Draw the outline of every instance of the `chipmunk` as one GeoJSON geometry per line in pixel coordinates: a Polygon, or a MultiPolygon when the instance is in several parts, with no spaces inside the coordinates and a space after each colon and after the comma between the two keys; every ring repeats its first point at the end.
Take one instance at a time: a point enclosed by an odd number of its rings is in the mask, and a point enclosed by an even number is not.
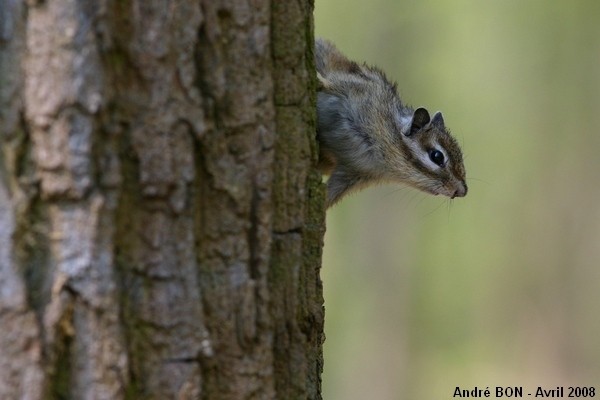
{"type": "Polygon", "coordinates": [[[330,175],[327,185],[327,207],[331,207],[349,192],[373,183],[388,181],[400,182],[434,195],[444,195],[452,198],[465,196],[467,192],[461,149],[446,127],[441,112],[436,112],[431,118],[427,109],[421,107],[414,109],[402,103],[397,92],[396,84],[390,82],[382,71],[377,68],[349,60],[329,41],[317,39],[315,45],[316,70],[319,82],[317,102],[317,137],[320,147],[319,167],[324,174],[330,175]]]}

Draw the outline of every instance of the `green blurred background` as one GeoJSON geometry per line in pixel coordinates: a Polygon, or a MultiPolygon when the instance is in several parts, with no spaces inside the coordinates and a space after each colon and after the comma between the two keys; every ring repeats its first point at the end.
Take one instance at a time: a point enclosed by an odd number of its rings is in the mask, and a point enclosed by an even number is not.
{"type": "Polygon", "coordinates": [[[315,35],[331,39],[349,58],[378,65],[398,82],[402,98],[410,104],[444,112],[446,122],[463,147],[470,191],[466,198],[451,201],[396,186],[373,187],[347,198],[328,213],[322,276],[325,284],[326,326],[324,393],[325,400],[405,399],[418,400],[451,399],[455,387],[524,386],[527,394],[543,384],[550,388],[560,385],[595,386],[600,395],[600,90],[600,1],[457,0],[453,1],[321,0],[315,1],[315,35]]]}

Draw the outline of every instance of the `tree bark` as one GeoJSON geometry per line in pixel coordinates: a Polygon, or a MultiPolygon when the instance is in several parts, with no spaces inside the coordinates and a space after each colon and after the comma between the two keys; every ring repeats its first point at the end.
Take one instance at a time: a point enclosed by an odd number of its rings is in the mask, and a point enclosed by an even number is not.
{"type": "Polygon", "coordinates": [[[141,0],[7,0],[0,3],[0,341],[0,399],[320,399],[323,331],[323,298],[319,273],[324,225],[324,193],[316,163],[312,2],[141,0]]]}

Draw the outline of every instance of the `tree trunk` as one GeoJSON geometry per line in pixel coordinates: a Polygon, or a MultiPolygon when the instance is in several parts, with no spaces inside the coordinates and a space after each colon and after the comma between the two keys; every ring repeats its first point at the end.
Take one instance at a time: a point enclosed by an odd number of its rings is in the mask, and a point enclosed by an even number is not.
{"type": "Polygon", "coordinates": [[[184,0],[3,0],[0,4],[0,342],[0,399],[320,399],[323,331],[323,299],[319,273],[324,222],[324,192],[316,166],[312,2],[184,0]]]}

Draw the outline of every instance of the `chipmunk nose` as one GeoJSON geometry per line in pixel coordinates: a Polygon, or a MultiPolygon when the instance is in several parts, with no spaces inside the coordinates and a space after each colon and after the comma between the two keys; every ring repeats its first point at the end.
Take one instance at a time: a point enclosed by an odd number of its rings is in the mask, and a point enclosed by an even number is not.
{"type": "Polygon", "coordinates": [[[466,196],[468,189],[467,185],[464,182],[460,184],[453,194],[451,198],[453,199],[456,197],[462,197],[466,196]]]}

